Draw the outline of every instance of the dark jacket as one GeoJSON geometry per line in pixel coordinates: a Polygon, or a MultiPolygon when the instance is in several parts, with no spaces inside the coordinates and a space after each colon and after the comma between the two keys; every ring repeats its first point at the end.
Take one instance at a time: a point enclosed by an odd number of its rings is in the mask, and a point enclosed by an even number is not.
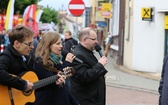
{"type": "Polygon", "coordinates": [[[71,38],[67,39],[65,39],[63,50],[67,50],[65,51],[71,52],[71,49],[73,45],[77,45],[78,43],[75,39],[71,38]]]}
{"type": "Polygon", "coordinates": [[[162,67],[162,71],[160,83],[159,87],[158,91],[159,90],[160,97],[159,98],[159,105],[168,105],[168,54],[167,54],[164,59],[164,62],[162,67]]]}
{"type": "Polygon", "coordinates": [[[25,90],[26,88],[26,83],[27,85],[26,81],[19,78],[14,77],[9,74],[19,75],[18,76],[24,72],[29,70],[32,69],[32,65],[29,65],[29,60],[28,56],[26,62],[24,62],[22,56],[16,51],[12,45],[8,45],[8,46],[0,55],[0,84],[6,85],[20,90],[25,90]]]}
{"type": "MultiPolygon", "coordinates": [[[[38,89],[35,91],[35,95],[36,99],[34,105],[78,105],[78,102],[77,101],[72,99],[71,95],[68,93],[66,88],[64,84],[63,83],[62,87],[58,86],[55,82],[53,83],[38,89]]],[[[34,65],[34,70],[37,75],[39,79],[40,80],[45,78],[50,77],[57,74],[58,73],[54,72],[48,70],[40,64],[39,63],[36,63],[37,62],[40,60],[38,59],[37,58],[35,64],[34,65]]],[[[59,64],[55,65],[54,67],[61,71],[62,71],[64,67],[68,67],[66,66],[71,64],[70,63],[66,61],[65,61],[63,65],[59,64]]]]}
{"type": "Polygon", "coordinates": [[[80,44],[78,44],[75,48],[73,54],[77,56],[76,57],[82,60],[84,62],[81,64],[76,61],[72,62],[74,63],[72,64],[75,70],[76,74],[71,79],[71,89],[70,87],[71,92],[77,99],[79,101],[80,105],[105,105],[105,94],[106,90],[105,85],[105,80],[104,76],[107,72],[107,71],[102,64],[98,63],[98,61],[96,57],[95,57],[93,52],[87,49],[80,44]]]}
{"type": "Polygon", "coordinates": [[[5,35],[4,34],[0,34],[0,44],[5,44],[5,35]]]}

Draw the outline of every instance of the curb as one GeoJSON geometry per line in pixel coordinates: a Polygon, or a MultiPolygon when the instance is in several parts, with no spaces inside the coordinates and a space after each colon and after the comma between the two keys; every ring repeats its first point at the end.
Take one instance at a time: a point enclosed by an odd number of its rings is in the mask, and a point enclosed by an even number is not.
{"type": "Polygon", "coordinates": [[[147,72],[137,71],[129,69],[126,67],[122,65],[117,65],[114,60],[114,58],[109,55],[108,58],[112,60],[112,63],[113,65],[116,69],[121,71],[127,73],[138,76],[143,77],[148,79],[157,80],[155,81],[160,81],[161,77],[161,73],[155,73],[147,72]]]}
{"type": "Polygon", "coordinates": [[[106,82],[106,86],[119,88],[133,90],[142,92],[146,92],[154,94],[159,95],[158,91],[154,90],[146,89],[147,88],[142,88],[130,86],[125,85],[117,84],[106,82]]]}
{"type": "Polygon", "coordinates": [[[153,73],[138,71],[134,71],[129,69],[124,66],[118,66],[119,70],[120,70],[127,73],[139,76],[150,79],[160,81],[161,77],[161,74],[159,73],[153,73]]]}

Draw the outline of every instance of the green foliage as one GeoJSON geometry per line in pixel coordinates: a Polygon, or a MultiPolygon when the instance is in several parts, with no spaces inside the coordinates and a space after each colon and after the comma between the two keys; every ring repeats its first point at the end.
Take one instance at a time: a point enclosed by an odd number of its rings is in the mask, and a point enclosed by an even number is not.
{"type": "Polygon", "coordinates": [[[26,7],[32,4],[37,4],[38,0],[16,0],[15,3],[15,12],[18,11],[20,11],[21,14],[23,14],[25,9],[26,9],[26,7]]]}
{"type": "MultiPolygon", "coordinates": [[[[14,9],[15,7],[14,12],[15,13],[19,11],[21,15],[22,13],[23,15],[23,13],[27,6],[33,4],[38,4],[36,3],[42,0],[15,0],[14,9]]],[[[7,9],[8,4],[9,0],[0,0],[0,13],[5,13],[5,12],[7,9]]]]}
{"type": "MultiPolygon", "coordinates": [[[[51,21],[55,23],[56,25],[59,21],[58,16],[58,12],[54,9],[48,6],[47,7],[43,9],[43,13],[41,18],[40,21],[42,21],[44,23],[50,23],[51,21]]],[[[32,4],[36,4],[40,1],[42,0],[15,0],[14,9],[15,7],[14,12],[15,14],[19,12],[19,14],[23,15],[21,14],[23,14],[25,9],[26,9],[26,7],[32,4]]],[[[6,12],[9,0],[0,0],[0,14],[5,14],[5,12],[6,12]]]]}
{"type": "Polygon", "coordinates": [[[56,11],[56,10],[52,8],[47,5],[47,7],[43,9],[43,13],[40,19],[40,21],[44,22],[42,23],[46,23],[55,22],[53,23],[58,24],[59,21],[58,16],[58,11],[56,11]]]}

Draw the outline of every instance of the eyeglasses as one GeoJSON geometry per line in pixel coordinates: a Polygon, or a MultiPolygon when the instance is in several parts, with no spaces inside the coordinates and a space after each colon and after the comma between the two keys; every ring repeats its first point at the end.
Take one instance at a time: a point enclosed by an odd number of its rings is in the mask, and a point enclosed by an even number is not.
{"type": "Polygon", "coordinates": [[[97,38],[93,38],[87,37],[86,38],[94,41],[98,39],[97,38]]]}
{"type": "Polygon", "coordinates": [[[23,42],[22,43],[30,47],[34,46],[33,43],[34,42],[27,42],[29,43],[23,42]]]}

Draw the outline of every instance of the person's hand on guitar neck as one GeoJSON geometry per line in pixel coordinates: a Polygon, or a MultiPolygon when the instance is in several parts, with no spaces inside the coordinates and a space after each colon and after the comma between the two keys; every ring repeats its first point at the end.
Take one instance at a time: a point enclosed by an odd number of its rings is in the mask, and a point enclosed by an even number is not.
{"type": "Polygon", "coordinates": [[[62,85],[65,81],[66,77],[65,75],[62,75],[62,72],[58,72],[58,74],[57,74],[59,78],[58,79],[56,82],[56,84],[62,86],[62,85]]]}
{"type": "Polygon", "coordinates": [[[30,82],[27,80],[26,79],[27,85],[25,92],[27,92],[31,90],[32,90],[33,85],[34,84],[30,82]]]}

